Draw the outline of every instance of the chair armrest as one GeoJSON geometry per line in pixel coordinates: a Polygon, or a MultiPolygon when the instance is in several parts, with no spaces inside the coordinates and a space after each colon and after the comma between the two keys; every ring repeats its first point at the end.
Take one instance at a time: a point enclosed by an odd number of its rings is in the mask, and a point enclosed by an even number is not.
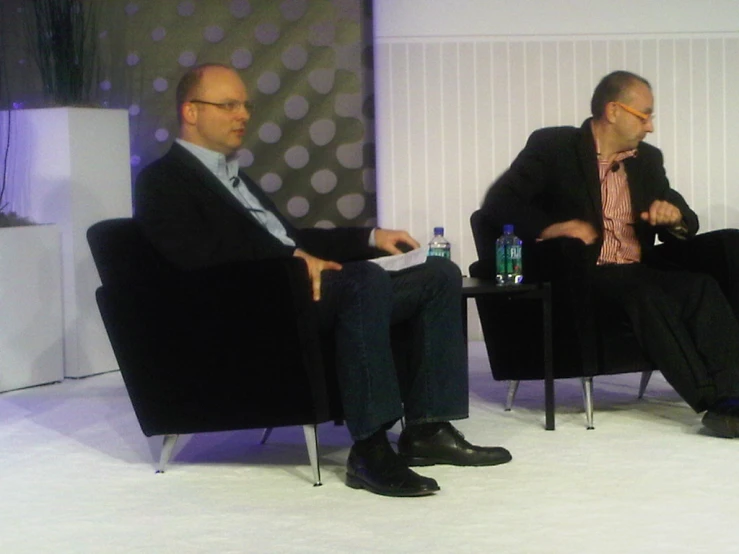
{"type": "Polygon", "coordinates": [[[174,285],[177,294],[185,294],[188,299],[201,297],[205,300],[212,296],[223,297],[232,296],[232,301],[238,304],[257,306],[268,300],[269,309],[274,309],[271,294],[282,296],[288,294],[294,298],[295,306],[304,309],[312,305],[312,292],[305,262],[298,257],[290,258],[233,262],[196,270],[182,272],[174,285]]]}
{"type": "Polygon", "coordinates": [[[174,294],[181,298],[188,298],[194,316],[215,321],[227,321],[231,325],[247,332],[253,349],[263,350],[265,356],[269,356],[269,349],[281,350],[292,346],[303,352],[309,373],[323,374],[323,366],[317,309],[312,297],[312,288],[305,262],[300,257],[268,260],[235,262],[185,273],[174,294]]]}
{"type": "MultiPolygon", "coordinates": [[[[563,344],[557,336],[564,336],[568,348],[575,349],[576,353],[571,355],[579,357],[586,371],[597,372],[597,363],[596,316],[591,285],[594,266],[592,247],[577,239],[563,237],[525,244],[523,248],[524,283],[550,282],[552,295],[552,324],[555,337],[555,344],[563,344]]],[[[482,259],[472,264],[469,269],[471,277],[491,279],[495,277],[495,259],[482,259]]]]}
{"type": "Polygon", "coordinates": [[[565,282],[574,282],[578,284],[590,279],[594,266],[592,262],[593,258],[592,251],[594,247],[584,244],[581,240],[567,237],[562,237],[540,241],[529,245],[530,255],[528,260],[529,268],[524,267],[525,275],[536,281],[565,282]]]}
{"type": "MultiPolygon", "coordinates": [[[[591,253],[588,246],[578,239],[564,237],[531,243],[523,243],[523,261],[524,281],[530,283],[543,282],[548,281],[552,283],[576,283],[579,288],[589,276],[592,270],[592,265],[589,261],[591,253]]],[[[485,258],[475,262],[470,266],[469,271],[472,277],[487,279],[494,279],[496,274],[496,258],[485,258]]]]}
{"type": "MultiPolygon", "coordinates": [[[[143,340],[148,340],[161,332],[171,336],[192,337],[205,334],[220,343],[230,336],[238,343],[249,344],[248,349],[263,351],[267,357],[271,348],[283,348],[288,344],[319,343],[317,314],[305,263],[300,258],[252,262],[235,262],[193,271],[179,271],[167,284],[160,281],[108,284],[101,288],[103,294],[119,316],[124,313],[132,327],[154,327],[154,333],[143,332],[143,340]]],[[[199,348],[198,344],[183,342],[183,349],[199,348]]]]}
{"type": "MultiPolygon", "coordinates": [[[[543,282],[551,282],[553,304],[564,306],[576,316],[584,318],[592,317],[591,279],[593,268],[591,246],[586,245],[578,239],[563,237],[523,245],[524,282],[530,283],[543,282]]],[[[471,265],[469,269],[471,277],[494,279],[496,274],[495,259],[489,258],[480,260],[471,265]]]]}

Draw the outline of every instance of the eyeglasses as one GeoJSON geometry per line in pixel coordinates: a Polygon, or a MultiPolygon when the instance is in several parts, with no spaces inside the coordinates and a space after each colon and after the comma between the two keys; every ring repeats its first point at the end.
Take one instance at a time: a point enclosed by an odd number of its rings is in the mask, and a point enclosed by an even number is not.
{"type": "Polygon", "coordinates": [[[246,101],[242,102],[238,101],[221,102],[221,103],[207,101],[195,99],[187,101],[193,103],[197,103],[214,106],[227,112],[231,113],[236,112],[239,108],[243,108],[248,114],[252,114],[254,109],[254,104],[250,101],[246,101]]]}
{"type": "Polygon", "coordinates": [[[654,120],[655,114],[647,114],[643,112],[637,110],[627,105],[617,101],[614,101],[614,103],[629,113],[633,115],[639,119],[643,125],[654,120]]]}

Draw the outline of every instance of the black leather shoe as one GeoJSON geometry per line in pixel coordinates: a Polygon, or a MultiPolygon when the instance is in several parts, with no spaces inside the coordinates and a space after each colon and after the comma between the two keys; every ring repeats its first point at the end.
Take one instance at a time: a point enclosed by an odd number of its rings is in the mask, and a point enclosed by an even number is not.
{"type": "Polygon", "coordinates": [[[713,435],[724,438],[734,438],[739,437],[739,409],[734,408],[732,409],[714,409],[708,410],[702,418],[702,422],[705,428],[713,435]]]}
{"type": "Polygon", "coordinates": [[[356,444],[351,449],[347,460],[346,481],[347,486],[357,489],[365,489],[376,494],[395,497],[413,497],[430,495],[440,490],[436,480],[419,475],[410,469],[407,465],[394,451],[387,440],[382,443],[366,448],[358,448],[356,444]]]}
{"type": "Polygon", "coordinates": [[[512,457],[509,451],[501,447],[481,447],[470,444],[459,431],[448,423],[425,424],[419,425],[419,429],[414,429],[414,426],[408,426],[401,434],[398,441],[398,453],[411,466],[424,466],[438,464],[444,464],[462,466],[491,466],[505,463],[510,461],[512,457]]]}

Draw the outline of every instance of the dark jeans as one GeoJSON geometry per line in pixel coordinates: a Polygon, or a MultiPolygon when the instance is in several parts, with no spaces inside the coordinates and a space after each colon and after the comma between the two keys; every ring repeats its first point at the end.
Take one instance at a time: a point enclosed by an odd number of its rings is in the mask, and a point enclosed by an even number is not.
{"type": "Polygon", "coordinates": [[[322,274],[322,297],[319,303],[321,333],[334,333],[336,348],[336,365],[346,424],[354,440],[366,438],[382,428],[387,428],[404,415],[408,423],[444,421],[468,417],[468,376],[466,347],[463,337],[461,315],[461,275],[458,267],[450,261],[431,257],[426,263],[403,271],[390,273],[371,262],[344,263],[342,271],[327,271],[322,274]],[[391,344],[391,329],[401,325],[407,333],[410,348],[409,367],[396,369],[391,344]]]}
{"type": "Polygon", "coordinates": [[[654,269],[642,264],[599,266],[594,273],[594,290],[597,301],[608,303],[610,309],[621,309],[626,315],[647,357],[688,404],[699,413],[722,399],[739,397],[739,326],[731,307],[716,281],[706,274],[654,269]]]}

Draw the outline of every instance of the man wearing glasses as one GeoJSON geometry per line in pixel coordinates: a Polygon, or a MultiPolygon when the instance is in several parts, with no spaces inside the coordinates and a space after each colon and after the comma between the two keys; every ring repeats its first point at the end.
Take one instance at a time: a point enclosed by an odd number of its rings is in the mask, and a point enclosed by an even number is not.
{"type": "Polygon", "coordinates": [[[534,132],[511,166],[488,190],[481,209],[497,224],[513,223],[519,237],[533,241],[565,237],[578,239],[588,245],[593,271],[593,289],[599,301],[623,310],[646,355],[685,400],[698,412],[706,411],[702,424],[713,434],[725,437],[739,437],[739,324],[717,283],[707,275],[677,271],[663,271],[641,263],[658,236],[662,241],[681,240],[696,234],[699,220],[680,194],[669,187],[661,151],[642,141],[654,129],[653,96],[650,84],[643,77],[624,71],[616,71],[603,78],[594,90],[591,102],[591,115],[580,128],[570,127],[545,128],[534,132]]]}
{"type": "Polygon", "coordinates": [[[393,274],[366,260],[378,248],[392,254],[400,253],[399,247],[419,248],[419,243],[404,231],[352,228],[297,230],[278,212],[269,198],[239,167],[234,153],[240,148],[252,109],[243,80],[232,68],[218,64],[206,64],[187,71],[176,88],[180,135],[167,154],[144,169],[137,180],[135,193],[136,217],[153,245],[173,263],[188,270],[236,261],[297,257],[304,259],[322,331],[335,338],[338,380],[347,427],[354,440],[347,464],[347,485],[387,496],[425,496],[440,490],[436,481],[413,472],[408,466],[442,464],[482,466],[506,463],[512,458],[506,448],[472,446],[448,421],[468,417],[467,359],[461,319],[461,275],[458,267],[449,260],[437,258],[393,274]],[[394,367],[390,338],[390,325],[407,321],[412,335],[411,365],[402,388],[394,367]],[[395,453],[385,433],[403,415],[406,422],[395,453]]]}

